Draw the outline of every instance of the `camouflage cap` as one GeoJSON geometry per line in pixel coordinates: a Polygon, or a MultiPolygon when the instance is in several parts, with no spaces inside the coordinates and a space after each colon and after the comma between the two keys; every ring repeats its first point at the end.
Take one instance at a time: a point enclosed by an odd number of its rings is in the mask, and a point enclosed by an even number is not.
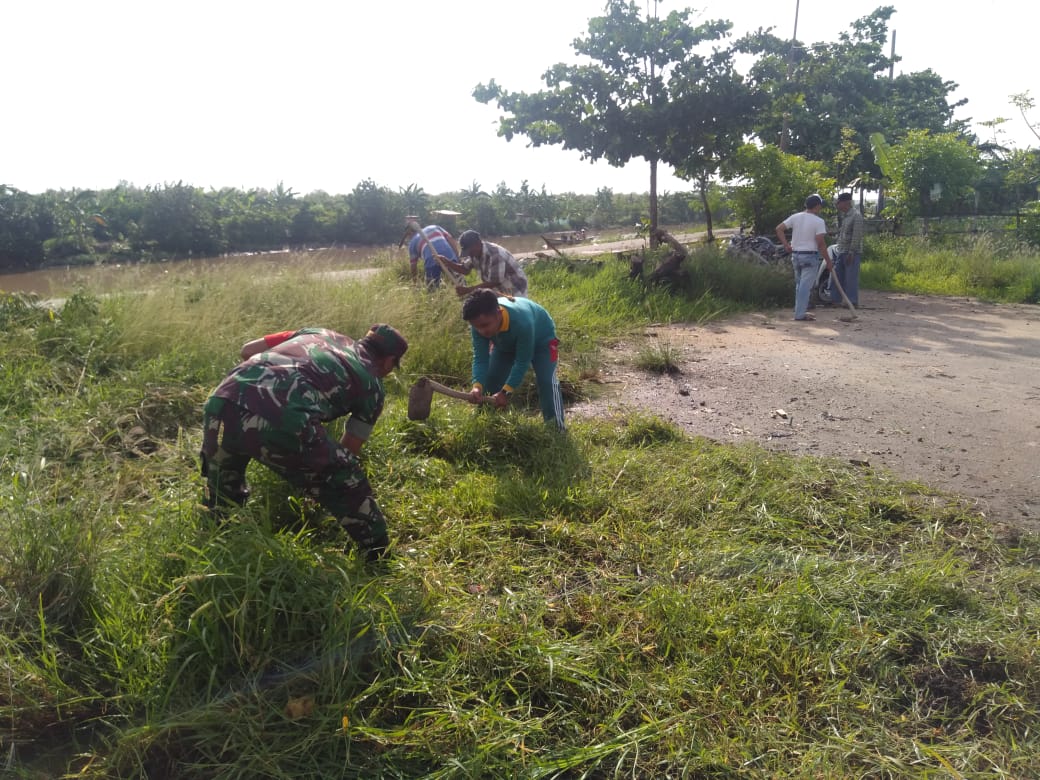
{"type": "Polygon", "coordinates": [[[401,333],[390,325],[384,324],[376,324],[371,326],[363,341],[367,348],[371,349],[384,357],[391,356],[396,358],[398,362],[408,349],[408,343],[401,333]]]}

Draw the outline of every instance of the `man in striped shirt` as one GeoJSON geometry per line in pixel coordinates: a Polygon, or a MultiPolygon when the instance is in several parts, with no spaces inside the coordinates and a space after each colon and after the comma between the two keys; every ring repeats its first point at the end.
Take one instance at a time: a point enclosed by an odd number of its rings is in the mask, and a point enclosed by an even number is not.
{"type": "Polygon", "coordinates": [[[418,260],[422,257],[426,284],[432,288],[440,285],[442,269],[437,260],[437,255],[452,261],[458,261],[460,251],[457,242],[450,232],[438,225],[429,225],[423,229],[416,220],[408,220],[405,237],[412,232],[408,247],[412,278],[417,279],[418,260]]]}

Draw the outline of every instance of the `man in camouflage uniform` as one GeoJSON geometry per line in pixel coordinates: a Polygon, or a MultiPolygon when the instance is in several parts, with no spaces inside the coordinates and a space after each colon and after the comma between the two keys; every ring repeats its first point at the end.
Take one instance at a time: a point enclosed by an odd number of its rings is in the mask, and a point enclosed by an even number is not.
{"type": "Polygon", "coordinates": [[[384,555],[388,542],[386,523],[358,457],[384,407],[385,392],[381,379],[396,369],[408,345],[403,336],[389,325],[377,324],[358,342],[328,329],[310,328],[273,334],[248,342],[242,349],[242,361],[220,384],[204,405],[204,439],[201,452],[203,476],[207,478],[206,506],[219,514],[233,504],[243,505],[249,494],[244,473],[250,460],[256,459],[316,500],[341,523],[370,562],[384,555]],[[338,442],[328,434],[324,424],[349,414],[342,439],[338,442]]]}

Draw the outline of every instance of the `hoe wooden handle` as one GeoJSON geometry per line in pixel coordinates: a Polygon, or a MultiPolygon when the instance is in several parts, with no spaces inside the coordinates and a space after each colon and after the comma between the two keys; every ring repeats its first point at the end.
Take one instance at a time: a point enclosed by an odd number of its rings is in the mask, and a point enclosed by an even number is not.
{"type": "MultiPolygon", "coordinates": [[[[472,400],[472,396],[468,393],[450,388],[427,377],[427,382],[430,388],[435,391],[444,395],[458,399],[465,400],[472,400]]],[[[480,400],[481,403],[486,403],[493,402],[493,396],[483,395],[480,400]]]]}

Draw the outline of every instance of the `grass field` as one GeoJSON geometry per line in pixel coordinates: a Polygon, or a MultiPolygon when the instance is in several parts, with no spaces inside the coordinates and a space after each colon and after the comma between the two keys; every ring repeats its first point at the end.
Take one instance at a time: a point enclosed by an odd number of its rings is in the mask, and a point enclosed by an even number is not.
{"type": "MultiPolygon", "coordinates": [[[[437,398],[429,421],[411,422],[405,415],[408,385],[423,373],[464,388],[469,378],[469,341],[453,292],[421,293],[394,262],[370,278],[317,283],[302,257],[276,275],[198,274],[148,290],[72,296],[58,313],[20,296],[0,295],[0,406],[0,661],[0,764],[12,777],[399,778],[1023,778],[1040,776],[1040,539],[997,535],[982,519],[883,473],[692,438],[653,418],[572,422],[566,436],[544,427],[527,384],[507,414],[477,413],[464,403],[437,398]],[[373,322],[391,322],[412,344],[400,371],[387,380],[388,406],[362,456],[390,526],[394,558],[384,571],[365,567],[339,528],[262,467],[251,467],[252,501],[219,528],[198,508],[201,405],[250,337],[287,328],[321,325],[358,336],[373,322]]],[[[670,289],[646,289],[617,262],[544,262],[531,268],[531,295],[555,315],[563,344],[561,374],[571,398],[590,392],[604,341],[651,322],[705,320],[748,308],[789,305],[791,279],[702,250],[690,257],[690,278],[670,289]]],[[[914,245],[878,244],[868,255],[864,283],[1027,301],[1040,264],[1035,253],[914,245]]],[[[658,371],[668,355],[650,355],[645,367],[658,371]]]]}

